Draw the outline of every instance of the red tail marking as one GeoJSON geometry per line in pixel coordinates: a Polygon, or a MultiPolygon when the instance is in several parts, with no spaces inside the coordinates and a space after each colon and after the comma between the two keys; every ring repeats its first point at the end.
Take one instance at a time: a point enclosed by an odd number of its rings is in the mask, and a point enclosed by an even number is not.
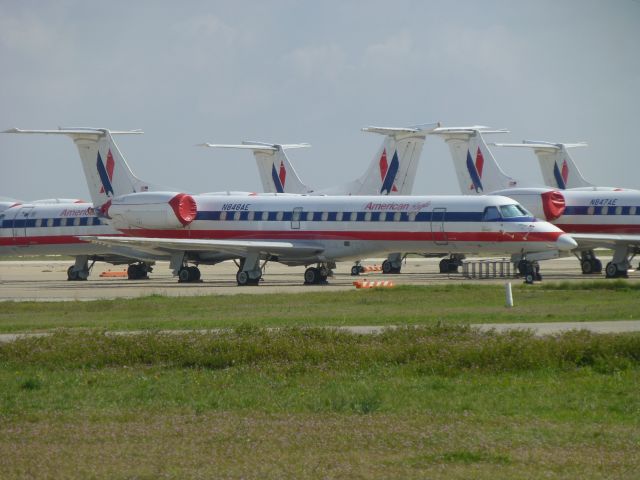
{"type": "Polygon", "coordinates": [[[478,147],[476,156],[476,160],[475,164],[477,172],[479,177],[482,178],[483,167],[484,165],[484,160],[483,155],[479,147],[478,147]]]}
{"type": "Polygon", "coordinates": [[[561,175],[566,185],[566,183],[568,178],[568,174],[569,172],[567,163],[565,158],[565,160],[563,162],[561,171],[561,175]]]}
{"type": "Polygon", "coordinates": [[[386,149],[383,149],[383,152],[380,159],[379,164],[380,172],[381,176],[381,180],[384,181],[386,174],[388,170],[388,165],[387,158],[386,149]]]}
{"type": "Polygon", "coordinates": [[[279,178],[282,186],[284,189],[286,177],[286,170],[284,165],[282,161],[279,169],[279,178]]]}

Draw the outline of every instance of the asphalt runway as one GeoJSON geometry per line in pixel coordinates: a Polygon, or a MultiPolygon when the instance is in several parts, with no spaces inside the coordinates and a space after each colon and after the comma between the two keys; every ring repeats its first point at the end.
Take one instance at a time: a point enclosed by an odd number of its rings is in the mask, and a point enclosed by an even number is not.
{"type": "MultiPolygon", "coordinates": [[[[354,290],[353,282],[357,280],[391,280],[397,285],[462,284],[471,282],[503,284],[509,280],[518,283],[523,280],[515,278],[495,278],[469,279],[460,274],[438,274],[438,264],[441,259],[408,258],[400,274],[385,275],[380,272],[369,273],[355,277],[350,275],[351,263],[339,263],[327,285],[304,286],[303,281],[304,267],[289,267],[275,263],[267,265],[261,284],[257,286],[237,287],[235,280],[237,268],[233,262],[226,262],[213,266],[201,266],[202,283],[179,284],[171,274],[167,263],[161,262],[156,265],[148,280],[128,280],[124,278],[104,278],[99,275],[105,271],[124,271],[124,266],[116,267],[102,263],[96,263],[88,280],[83,282],[71,282],[66,280],[66,271],[72,262],[56,260],[20,261],[0,261],[0,301],[22,300],[53,301],[131,298],[156,294],[171,296],[189,296],[219,294],[241,294],[354,290]]],[[[581,273],[578,261],[572,257],[541,262],[542,281],[581,281],[605,278],[603,274],[586,276],[581,273]]],[[[630,281],[640,281],[640,272],[629,272],[630,281]]],[[[381,264],[382,259],[366,260],[363,265],[381,264]]],[[[603,265],[611,259],[602,256],[603,265]]]]}

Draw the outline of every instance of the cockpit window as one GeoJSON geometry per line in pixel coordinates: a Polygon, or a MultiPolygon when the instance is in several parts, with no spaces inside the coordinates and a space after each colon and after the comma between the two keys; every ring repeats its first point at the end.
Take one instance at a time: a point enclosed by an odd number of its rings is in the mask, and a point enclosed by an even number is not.
{"type": "Polygon", "coordinates": [[[497,207],[486,207],[484,213],[483,217],[483,221],[493,221],[500,220],[501,216],[499,212],[497,207]]]}
{"type": "Polygon", "coordinates": [[[503,217],[506,218],[521,217],[526,216],[530,216],[532,215],[519,205],[515,204],[507,205],[500,206],[500,211],[503,217]]]}

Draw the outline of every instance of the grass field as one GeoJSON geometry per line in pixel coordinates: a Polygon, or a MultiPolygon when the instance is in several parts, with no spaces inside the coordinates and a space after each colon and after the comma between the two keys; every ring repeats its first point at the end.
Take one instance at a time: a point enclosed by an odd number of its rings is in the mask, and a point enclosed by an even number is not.
{"type": "Polygon", "coordinates": [[[176,478],[606,478],[635,479],[640,468],[640,334],[598,335],[581,332],[538,338],[526,333],[480,333],[463,324],[482,321],[539,321],[637,318],[638,288],[624,282],[593,282],[515,289],[516,309],[505,309],[503,289],[485,286],[407,287],[380,291],[182,298],[151,297],[133,300],[56,303],[3,303],[0,321],[3,331],[28,331],[67,327],[48,337],[24,339],[0,346],[0,478],[84,478],[133,479],[176,478]],[[342,324],[420,324],[367,336],[303,326],[342,324]],[[154,328],[205,328],[234,327],[216,334],[161,334],[154,328]],[[139,335],[108,335],[104,329],[151,330],[139,335]],[[274,331],[262,327],[277,325],[285,327],[274,331]]]}
{"type": "Polygon", "coordinates": [[[640,284],[621,281],[597,281],[559,284],[548,283],[543,286],[514,285],[515,308],[506,309],[504,289],[502,285],[408,286],[360,291],[334,292],[283,293],[276,295],[244,295],[171,298],[159,296],[85,302],[4,302],[0,311],[0,332],[34,331],[61,328],[97,328],[125,330],[130,329],[179,329],[233,327],[243,324],[260,326],[386,325],[452,323],[572,321],[639,319],[638,299],[640,284]]]}

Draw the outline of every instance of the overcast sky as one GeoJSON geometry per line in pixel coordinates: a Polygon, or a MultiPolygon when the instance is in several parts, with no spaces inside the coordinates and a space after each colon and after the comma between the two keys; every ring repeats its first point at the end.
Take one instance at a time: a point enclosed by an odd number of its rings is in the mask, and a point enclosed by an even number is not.
{"type": "MultiPolygon", "coordinates": [[[[145,135],[116,139],[133,170],[143,179],[190,192],[260,189],[254,158],[248,152],[195,148],[201,142],[236,143],[246,139],[281,143],[310,142],[313,148],[289,152],[300,175],[309,185],[324,187],[357,177],[372,159],[382,138],[359,130],[366,125],[399,126],[439,121],[448,126],[479,124],[510,129],[499,141],[541,140],[589,143],[589,148],[574,150],[574,157],[586,177],[597,184],[640,188],[640,2],[636,0],[508,1],[226,1],[72,1],[0,0],[0,128],[55,128],[59,126],[85,126],[145,130],[145,135]]],[[[0,196],[27,199],[55,197],[89,198],[75,148],[68,138],[1,135],[0,140],[0,196]]],[[[440,138],[427,139],[413,192],[417,194],[455,194],[459,192],[447,148],[440,138]]],[[[499,149],[495,154],[508,173],[542,182],[532,152],[499,149]]]]}

